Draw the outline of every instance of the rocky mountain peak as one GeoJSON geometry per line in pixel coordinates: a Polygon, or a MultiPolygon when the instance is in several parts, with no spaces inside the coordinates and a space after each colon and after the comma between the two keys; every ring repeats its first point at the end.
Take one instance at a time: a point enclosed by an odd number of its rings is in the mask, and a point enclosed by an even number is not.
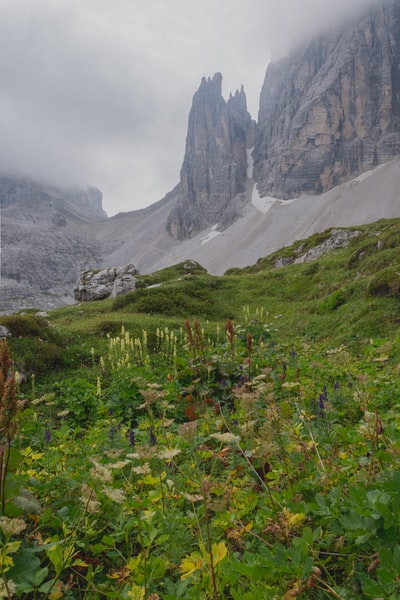
{"type": "Polygon", "coordinates": [[[174,239],[190,238],[209,226],[217,226],[222,229],[233,223],[240,214],[240,209],[245,200],[247,176],[247,150],[253,143],[255,131],[255,124],[247,110],[246,99],[243,87],[226,101],[222,95],[222,75],[217,73],[211,78],[203,78],[199,88],[195,94],[189,116],[185,153],[180,178],[178,203],[169,216],[167,223],[167,229],[174,239]]]}
{"type": "Polygon", "coordinates": [[[306,193],[319,194],[365,171],[390,160],[400,153],[400,0],[387,0],[373,4],[359,17],[350,21],[340,28],[297,49],[287,57],[269,65],[261,94],[254,158],[254,175],[260,195],[288,199],[306,193]]]}

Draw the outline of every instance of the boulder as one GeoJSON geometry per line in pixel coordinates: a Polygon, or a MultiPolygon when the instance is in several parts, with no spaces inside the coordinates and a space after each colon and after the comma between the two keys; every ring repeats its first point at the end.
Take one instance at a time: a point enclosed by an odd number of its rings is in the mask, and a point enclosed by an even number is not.
{"type": "Polygon", "coordinates": [[[139,273],[136,266],[132,264],[119,267],[112,267],[99,270],[93,270],[85,271],[81,276],[77,286],[74,289],[74,299],[80,302],[98,300],[118,296],[134,290],[136,286],[137,279],[133,276],[139,273]]]}
{"type": "Polygon", "coordinates": [[[4,338],[8,338],[11,337],[11,333],[5,326],[1,326],[0,324],[0,339],[4,338]]]}

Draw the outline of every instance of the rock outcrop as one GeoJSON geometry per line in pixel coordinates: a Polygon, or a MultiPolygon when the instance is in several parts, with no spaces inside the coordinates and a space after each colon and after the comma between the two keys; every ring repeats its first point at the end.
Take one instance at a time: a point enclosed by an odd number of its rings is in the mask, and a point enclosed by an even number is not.
{"type": "Polygon", "coordinates": [[[200,87],[194,96],[189,118],[185,153],[180,176],[179,201],[168,218],[167,229],[173,238],[180,240],[190,238],[209,226],[218,225],[218,230],[223,230],[234,222],[241,213],[241,207],[246,201],[247,163],[247,149],[254,144],[255,124],[247,110],[246,99],[243,87],[226,101],[222,96],[222,76],[218,73],[212,78],[203,78],[200,87]]]}
{"type": "Polygon", "coordinates": [[[279,259],[274,263],[275,268],[280,268],[292,264],[296,264],[307,263],[318,259],[327,253],[335,249],[347,247],[353,239],[361,234],[361,230],[347,230],[334,228],[329,232],[329,236],[319,244],[304,252],[304,244],[301,244],[296,251],[297,257],[293,256],[287,256],[279,259]]]}
{"type": "Polygon", "coordinates": [[[297,197],[303,193],[319,194],[365,171],[390,160],[400,152],[400,0],[385,0],[373,4],[361,17],[293,52],[286,58],[269,65],[261,93],[256,142],[254,152],[254,175],[260,195],[286,199],[297,197]]]}
{"type": "Polygon", "coordinates": [[[12,336],[11,332],[4,326],[0,326],[0,339],[4,338],[8,338],[12,336]]]}
{"type": "Polygon", "coordinates": [[[111,297],[115,297],[134,290],[136,285],[137,279],[133,276],[139,273],[134,264],[130,264],[122,267],[112,267],[104,269],[87,271],[82,274],[79,282],[74,291],[74,299],[80,302],[99,300],[111,297]]]}

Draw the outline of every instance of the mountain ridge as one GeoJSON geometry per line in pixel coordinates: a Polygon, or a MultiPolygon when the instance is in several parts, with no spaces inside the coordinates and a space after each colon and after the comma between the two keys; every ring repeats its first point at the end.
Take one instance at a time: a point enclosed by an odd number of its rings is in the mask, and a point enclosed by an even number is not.
{"type": "Polygon", "coordinates": [[[228,268],[244,266],[298,239],[329,227],[359,225],[385,217],[397,217],[400,213],[396,191],[400,178],[400,0],[386,0],[379,4],[375,3],[344,27],[304,44],[288,56],[268,66],[260,98],[258,122],[253,121],[247,110],[246,96],[243,86],[226,100],[222,97],[220,73],[202,79],[191,106],[183,163],[178,184],[159,201],[141,210],[122,213],[106,219],[101,203],[101,193],[96,188],[68,190],[28,181],[13,182],[0,177],[0,201],[2,217],[1,290],[0,312],[35,305],[47,308],[72,301],[73,288],[83,270],[132,264],[145,273],[188,259],[197,260],[212,273],[221,274],[228,268]]]}

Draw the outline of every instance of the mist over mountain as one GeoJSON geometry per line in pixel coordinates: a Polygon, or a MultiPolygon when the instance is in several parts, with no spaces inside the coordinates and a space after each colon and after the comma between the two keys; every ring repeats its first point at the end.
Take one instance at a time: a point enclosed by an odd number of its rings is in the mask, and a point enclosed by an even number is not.
{"type": "Polygon", "coordinates": [[[211,272],[222,273],[229,267],[244,266],[285,245],[328,227],[362,224],[383,217],[399,217],[398,188],[400,178],[400,0],[371,3],[338,27],[299,46],[286,56],[269,64],[262,89],[257,123],[249,115],[245,90],[241,87],[225,101],[222,95],[222,74],[203,78],[192,101],[180,178],[176,186],[163,199],[147,208],[106,218],[102,208],[101,193],[93,188],[69,189],[12,177],[0,177],[1,225],[2,236],[0,313],[31,305],[48,308],[73,301],[72,292],[81,270],[134,263],[141,272],[148,272],[187,258],[198,260],[211,272]]]}

